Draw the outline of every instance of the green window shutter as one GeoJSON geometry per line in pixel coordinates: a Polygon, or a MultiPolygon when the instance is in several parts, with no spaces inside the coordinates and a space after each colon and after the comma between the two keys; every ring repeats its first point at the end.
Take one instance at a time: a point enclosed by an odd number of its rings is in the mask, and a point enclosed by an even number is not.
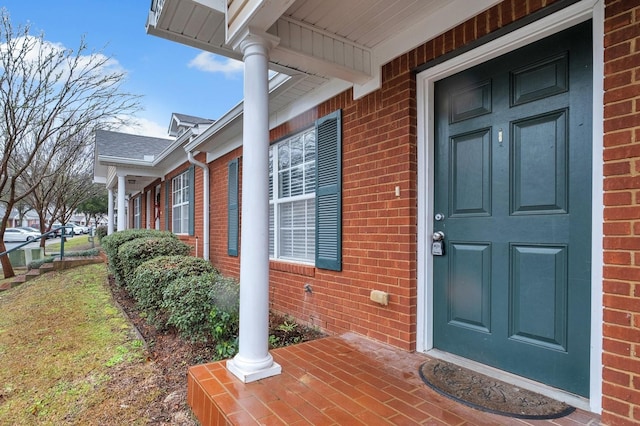
{"type": "Polygon", "coordinates": [[[228,163],[228,255],[233,256],[238,256],[239,217],[238,182],[238,160],[237,158],[228,163]]]}
{"type": "Polygon", "coordinates": [[[165,230],[170,230],[169,203],[169,199],[171,194],[170,191],[170,182],[167,178],[165,181],[165,230]]]}
{"type": "Polygon", "coordinates": [[[189,189],[188,187],[189,205],[189,235],[191,236],[195,235],[195,165],[190,165],[188,172],[188,181],[189,189]]]}
{"type": "Polygon", "coordinates": [[[342,134],[341,117],[341,110],[338,110],[316,121],[316,139],[317,143],[316,154],[316,213],[315,264],[317,268],[340,271],[342,267],[341,260],[342,251],[341,230],[341,187],[342,183],[341,174],[342,170],[341,163],[341,138],[342,134]]]}

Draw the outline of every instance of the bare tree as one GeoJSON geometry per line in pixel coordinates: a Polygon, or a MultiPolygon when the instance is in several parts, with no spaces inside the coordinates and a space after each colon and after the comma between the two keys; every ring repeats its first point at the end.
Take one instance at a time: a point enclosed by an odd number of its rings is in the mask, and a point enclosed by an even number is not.
{"type": "MultiPolygon", "coordinates": [[[[0,219],[0,252],[5,251],[4,234],[11,209],[38,187],[32,183],[54,178],[61,167],[70,167],[73,163],[61,161],[53,169],[51,165],[59,151],[73,151],[73,144],[84,138],[80,137],[98,128],[116,127],[122,123],[124,117],[129,117],[139,109],[137,96],[123,92],[121,88],[125,75],[114,60],[100,52],[89,51],[83,37],[75,51],[45,41],[43,33],[31,36],[30,25],[13,27],[6,9],[0,9],[0,121],[0,199],[6,205],[5,214],[0,219]]],[[[4,255],[1,260],[5,278],[15,274],[8,259],[4,255]]]]}
{"type": "Polygon", "coordinates": [[[96,187],[92,182],[92,175],[90,170],[79,173],[71,173],[62,175],[56,192],[56,197],[54,201],[55,208],[54,217],[59,220],[63,224],[68,224],[80,203],[95,194],[96,187]]]}
{"type": "MultiPolygon", "coordinates": [[[[50,231],[54,222],[58,220],[65,223],[59,213],[68,206],[76,203],[67,201],[67,198],[73,199],[78,195],[72,192],[76,188],[69,188],[69,182],[78,176],[82,176],[86,180],[86,184],[91,184],[90,168],[92,163],[93,143],[93,136],[88,128],[81,132],[68,136],[66,143],[51,153],[47,150],[41,150],[33,159],[21,177],[22,186],[34,188],[26,198],[38,215],[40,224],[40,232],[44,233],[50,231]]],[[[40,240],[40,246],[44,247],[45,240],[40,240]]],[[[91,194],[86,195],[82,191],[81,196],[91,196],[91,194]]]]}
{"type": "Polygon", "coordinates": [[[101,184],[94,183],[92,191],[94,194],[81,202],[77,209],[78,212],[85,215],[85,223],[89,224],[92,220],[96,225],[108,214],[108,194],[106,188],[101,184]]]}

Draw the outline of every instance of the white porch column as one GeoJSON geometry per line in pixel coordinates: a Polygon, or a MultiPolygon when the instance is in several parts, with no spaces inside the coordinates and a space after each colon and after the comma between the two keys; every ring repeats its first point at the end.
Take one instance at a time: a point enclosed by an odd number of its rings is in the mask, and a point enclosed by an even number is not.
{"type": "Polygon", "coordinates": [[[108,215],[107,234],[109,235],[113,233],[114,231],[114,203],[113,190],[110,186],[110,188],[108,188],[108,215]]]}
{"type": "Polygon", "coordinates": [[[239,354],[227,362],[227,369],[245,383],[276,375],[281,373],[281,366],[274,362],[268,350],[269,318],[269,257],[268,214],[269,210],[268,189],[268,158],[269,138],[268,115],[268,52],[274,41],[266,37],[248,34],[240,44],[244,57],[244,107],[243,130],[242,190],[240,284],[239,354]]]}
{"type": "Polygon", "coordinates": [[[117,231],[121,231],[126,229],[125,200],[125,182],[126,176],[124,175],[122,176],[118,175],[117,200],[117,231]]]}

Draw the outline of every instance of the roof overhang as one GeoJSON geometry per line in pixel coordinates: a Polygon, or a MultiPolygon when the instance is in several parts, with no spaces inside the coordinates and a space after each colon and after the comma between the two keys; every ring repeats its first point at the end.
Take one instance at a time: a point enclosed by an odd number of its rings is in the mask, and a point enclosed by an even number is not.
{"type": "Polygon", "coordinates": [[[354,97],[362,96],[381,87],[381,68],[384,64],[499,2],[499,0],[390,0],[365,6],[361,0],[343,0],[339,2],[319,2],[315,0],[252,0],[228,2],[221,0],[154,0],[146,22],[147,33],[233,59],[242,60],[242,54],[234,48],[242,34],[249,32],[263,32],[277,39],[277,45],[270,50],[271,69],[290,73],[294,71],[330,79],[337,78],[354,84],[354,97]]]}

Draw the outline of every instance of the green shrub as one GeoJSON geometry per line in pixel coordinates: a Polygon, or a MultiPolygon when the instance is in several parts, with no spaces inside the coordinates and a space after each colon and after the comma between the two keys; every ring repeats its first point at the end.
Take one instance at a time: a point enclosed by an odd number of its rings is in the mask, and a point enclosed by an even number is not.
{"type": "MultiPolygon", "coordinates": [[[[208,341],[212,334],[212,323],[209,319],[213,308],[218,309],[222,312],[234,312],[233,316],[237,319],[238,293],[238,286],[234,280],[222,277],[219,273],[208,274],[178,278],[170,283],[164,291],[162,307],[166,310],[168,316],[167,324],[175,326],[183,338],[193,341],[208,341]]],[[[226,334],[222,337],[227,338],[226,334]]]]}
{"type": "Polygon", "coordinates": [[[166,287],[174,280],[180,277],[184,277],[218,272],[209,262],[203,259],[190,256],[160,256],[143,263],[136,269],[133,278],[128,283],[127,287],[131,295],[136,301],[140,309],[146,312],[153,317],[159,313],[163,302],[163,293],[166,287]]]}
{"type": "Polygon", "coordinates": [[[161,231],[149,229],[130,229],[132,230],[127,230],[115,232],[101,239],[101,245],[105,252],[108,258],[109,267],[112,274],[117,278],[116,274],[119,269],[118,249],[121,245],[129,241],[140,238],[167,237],[177,239],[175,235],[167,231],[161,231]]]}
{"type": "Polygon", "coordinates": [[[77,251],[65,252],[65,257],[87,257],[98,256],[100,252],[100,248],[92,248],[94,249],[90,249],[79,251],[77,251]]]}
{"type": "Polygon", "coordinates": [[[95,235],[98,239],[100,242],[106,235],[107,237],[108,228],[105,226],[98,226],[95,231],[95,235]]]}
{"type": "Polygon", "coordinates": [[[209,318],[211,334],[216,343],[216,351],[217,359],[224,359],[233,357],[237,353],[238,347],[239,319],[239,285],[233,280],[228,278],[224,278],[212,288],[211,298],[211,302],[213,306],[209,318]]]}
{"type": "Polygon", "coordinates": [[[119,282],[125,284],[132,280],[137,267],[146,261],[159,256],[182,255],[188,255],[191,250],[190,246],[177,239],[164,237],[157,238],[140,238],[125,242],[118,248],[118,267],[114,274],[119,282]]]}
{"type": "Polygon", "coordinates": [[[31,262],[27,265],[28,270],[40,268],[43,264],[48,263],[52,263],[56,257],[52,256],[48,256],[41,259],[35,260],[31,262]]]}

